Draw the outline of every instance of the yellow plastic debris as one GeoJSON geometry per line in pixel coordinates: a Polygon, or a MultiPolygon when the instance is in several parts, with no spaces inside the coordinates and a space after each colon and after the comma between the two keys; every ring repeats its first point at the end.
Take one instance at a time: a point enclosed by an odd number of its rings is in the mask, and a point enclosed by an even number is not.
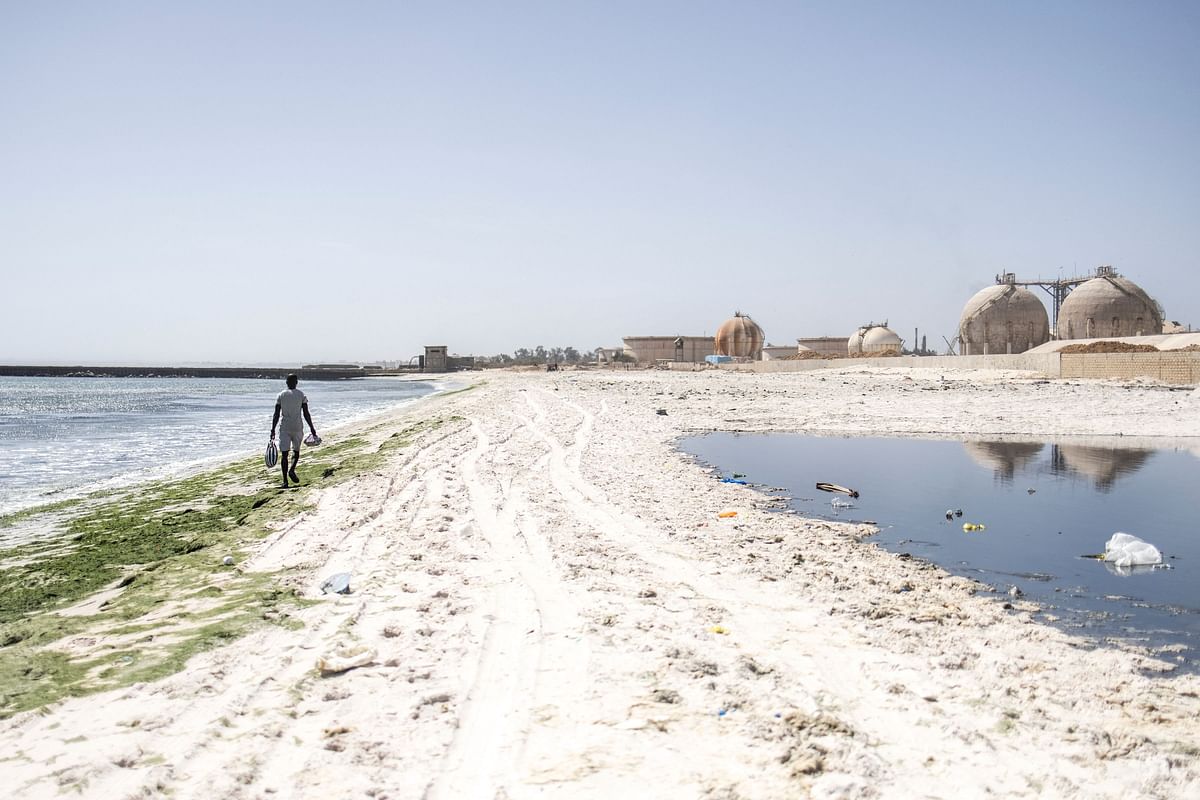
{"type": "Polygon", "coordinates": [[[710,628],[710,632],[722,635],[726,635],[730,632],[727,629],[720,625],[715,625],[710,628]]]}

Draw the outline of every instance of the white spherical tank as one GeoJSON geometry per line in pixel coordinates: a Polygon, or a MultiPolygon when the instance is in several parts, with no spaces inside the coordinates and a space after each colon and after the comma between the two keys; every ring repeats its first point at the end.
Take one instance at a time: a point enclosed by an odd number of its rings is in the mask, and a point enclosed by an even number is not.
{"type": "Polygon", "coordinates": [[[850,355],[881,353],[900,353],[902,349],[902,339],[893,331],[885,325],[870,324],[859,328],[847,339],[847,350],[850,355]]]}
{"type": "Polygon", "coordinates": [[[877,326],[869,329],[862,339],[862,349],[864,353],[900,353],[902,348],[902,340],[892,329],[877,326]]]}
{"type": "Polygon", "coordinates": [[[958,332],[962,355],[975,355],[1020,353],[1049,341],[1049,319],[1045,307],[1038,298],[1026,289],[1007,283],[985,287],[968,300],[961,315],[958,332]]]}
{"type": "Polygon", "coordinates": [[[1158,335],[1162,333],[1163,319],[1157,303],[1140,286],[1109,270],[1073,289],[1063,302],[1058,317],[1058,339],[1079,339],[1158,335]]]}

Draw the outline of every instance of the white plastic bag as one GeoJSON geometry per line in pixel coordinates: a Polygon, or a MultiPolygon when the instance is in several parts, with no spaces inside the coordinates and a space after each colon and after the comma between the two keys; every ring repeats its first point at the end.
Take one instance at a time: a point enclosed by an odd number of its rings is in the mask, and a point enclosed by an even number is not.
{"type": "Polygon", "coordinates": [[[1110,562],[1119,567],[1145,566],[1161,564],[1163,560],[1160,551],[1154,546],[1132,535],[1117,531],[1107,542],[1105,548],[1104,561],[1110,562]]]}
{"type": "Polygon", "coordinates": [[[329,675],[341,673],[352,669],[370,664],[375,660],[377,654],[375,650],[365,645],[361,645],[346,648],[342,648],[321,657],[317,660],[316,666],[322,675],[329,675]]]}

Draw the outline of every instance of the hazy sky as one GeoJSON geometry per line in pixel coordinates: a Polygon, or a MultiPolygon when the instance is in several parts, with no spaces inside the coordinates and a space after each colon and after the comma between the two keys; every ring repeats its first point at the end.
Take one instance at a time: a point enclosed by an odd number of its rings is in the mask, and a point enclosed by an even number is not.
{"type": "Polygon", "coordinates": [[[935,341],[953,333],[964,301],[1002,270],[1050,277],[1112,264],[1160,300],[1170,318],[1200,324],[1200,2],[1133,2],[625,3],[0,2],[0,361],[297,361],[408,358],[429,342],[480,355],[535,345],[614,346],[630,334],[709,334],[736,309],[753,314],[776,344],[809,335],[848,335],[859,323],[886,318],[908,340],[917,325],[935,341]]]}

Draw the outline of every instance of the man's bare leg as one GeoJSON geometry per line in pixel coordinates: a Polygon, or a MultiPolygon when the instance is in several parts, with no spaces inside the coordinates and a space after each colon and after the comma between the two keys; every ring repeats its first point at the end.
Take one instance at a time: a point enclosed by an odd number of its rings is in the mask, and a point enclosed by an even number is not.
{"type": "Polygon", "coordinates": [[[294,467],[293,470],[289,470],[289,451],[286,450],[282,451],[280,460],[282,476],[282,488],[289,488],[288,480],[289,474],[290,471],[294,474],[294,467]]]}
{"type": "Polygon", "coordinates": [[[291,452],[293,456],[291,468],[288,472],[288,476],[293,483],[299,484],[299,479],[295,471],[300,458],[300,450],[298,449],[291,452]]]}

